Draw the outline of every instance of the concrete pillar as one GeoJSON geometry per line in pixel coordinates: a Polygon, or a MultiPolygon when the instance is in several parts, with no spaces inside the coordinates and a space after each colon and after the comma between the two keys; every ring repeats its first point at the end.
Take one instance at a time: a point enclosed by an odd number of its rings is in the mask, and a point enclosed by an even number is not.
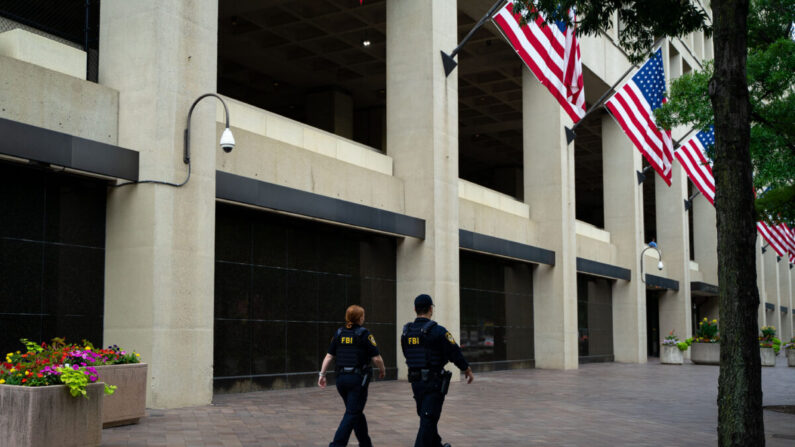
{"type": "Polygon", "coordinates": [[[761,252],[761,248],[765,242],[763,238],[758,234],[755,251],[756,255],[757,285],[759,295],[760,303],[758,311],[758,323],[760,328],[767,325],[767,312],[765,308],[765,303],[767,299],[765,277],[765,266],[764,257],[761,252]]]}
{"type": "Polygon", "coordinates": [[[577,326],[577,286],[575,212],[574,144],[567,145],[564,133],[564,126],[572,126],[571,120],[544,86],[539,83],[527,69],[523,67],[524,191],[525,202],[529,204],[531,218],[537,225],[539,236],[545,247],[555,251],[555,266],[540,265],[533,270],[534,299],[535,359],[537,368],[574,369],[578,367],[577,326]]]}
{"type": "Polygon", "coordinates": [[[664,269],[661,273],[652,269],[646,270],[679,281],[679,291],[667,290],[660,296],[659,303],[660,332],[666,334],[672,329],[683,338],[690,337],[692,329],[691,323],[692,315],[690,281],[690,270],[688,217],[684,209],[684,200],[687,196],[688,190],[687,185],[688,179],[680,164],[673,163],[672,182],[670,188],[659,175],[655,175],[656,215],[657,223],[657,240],[663,255],[664,269]]]}
{"type": "Polygon", "coordinates": [[[790,314],[791,310],[791,288],[789,263],[783,256],[782,259],[778,264],[779,280],[779,307],[775,310],[780,316],[781,323],[778,332],[779,338],[783,340],[789,340],[792,336],[793,329],[792,326],[792,319],[790,314]],[[786,313],[781,313],[781,306],[787,309],[786,313]]]}
{"type": "Polygon", "coordinates": [[[612,117],[605,115],[602,120],[602,141],[605,229],[611,233],[611,241],[616,247],[616,261],[618,265],[631,269],[631,281],[618,280],[613,283],[612,292],[614,356],[617,362],[645,363],[647,358],[646,292],[645,286],[640,277],[640,254],[644,247],[643,234],[643,187],[637,184],[634,172],[642,169],[642,156],[635,148],[612,117]]]}
{"type": "Polygon", "coordinates": [[[763,256],[765,267],[765,276],[766,302],[774,305],[774,310],[766,312],[766,325],[775,327],[777,331],[780,331],[781,325],[780,302],[780,293],[779,270],[777,262],[777,256],[774,250],[769,246],[766,252],[763,256]]]}
{"type": "MultiPolygon", "coordinates": [[[[456,0],[436,0],[432,1],[387,1],[387,152],[394,160],[394,175],[404,181],[406,214],[426,219],[426,240],[407,238],[399,242],[397,256],[397,331],[401,331],[403,323],[414,319],[413,298],[420,293],[428,293],[433,297],[435,305],[434,318],[459,338],[460,320],[459,302],[458,173],[458,117],[457,70],[445,78],[439,51],[455,48],[457,37],[456,0]]],[[[406,378],[406,368],[402,358],[399,362],[399,378],[406,378]]]]}
{"type": "MultiPolygon", "coordinates": [[[[192,171],[190,181],[181,188],[150,184],[133,185],[110,190],[108,199],[106,257],[104,337],[105,344],[115,344],[138,351],[149,365],[147,407],[168,408],[208,404],[212,398],[214,250],[215,212],[215,163],[217,144],[214,100],[206,100],[194,111],[192,123],[192,171]]],[[[184,181],[187,171],[183,161],[183,135],[189,106],[200,94],[216,91],[217,56],[217,0],[135,1],[113,0],[103,2],[101,10],[99,82],[119,91],[119,145],[140,151],[140,178],[174,182],[184,181]]]]}
{"type": "Polygon", "coordinates": [[[690,212],[694,213],[694,229],[693,233],[694,241],[694,260],[698,263],[700,272],[702,273],[704,282],[714,285],[718,285],[718,273],[716,216],[715,209],[703,195],[699,194],[693,199],[693,206],[690,212]]]}

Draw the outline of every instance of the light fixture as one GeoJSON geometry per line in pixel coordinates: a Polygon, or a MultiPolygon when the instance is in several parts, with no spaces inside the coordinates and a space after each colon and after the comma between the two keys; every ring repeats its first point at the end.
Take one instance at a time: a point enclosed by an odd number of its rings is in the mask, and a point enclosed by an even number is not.
{"type": "Polygon", "coordinates": [[[207,97],[214,97],[220,101],[224,108],[225,114],[225,129],[223,132],[219,143],[224,152],[229,153],[235,148],[235,141],[230,129],[229,120],[229,113],[227,105],[223,99],[218,95],[214,93],[207,93],[198,97],[190,107],[187,119],[187,124],[184,133],[184,151],[183,160],[185,164],[190,164],[190,124],[193,111],[198,102],[207,97]]]}
{"type": "Polygon", "coordinates": [[[362,43],[362,46],[367,47],[369,47],[371,45],[371,41],[368,39],[363,39],[361,43],[362,43]]]}
{"type": "Polygon", "coordinates": [[[661,251],[657,245],[653,240],[647,247],[643,249],[640,255],[640,273],[641,279],[645,284],[644,263],[644,255],[647,250],[653,250],[657,251],[659,257],[659,261],[657,265],[658,270],[663,270],[664,266],[662,259],[662,255],[661,251]]]}

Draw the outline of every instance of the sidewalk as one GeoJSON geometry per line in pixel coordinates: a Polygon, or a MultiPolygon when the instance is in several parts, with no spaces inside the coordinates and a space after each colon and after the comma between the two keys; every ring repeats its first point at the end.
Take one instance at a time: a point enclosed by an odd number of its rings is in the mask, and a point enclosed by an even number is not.
{"type": "MultiPolygon", "coordinates": [[[[440,422],[440,435],[455,447],[472,446],[716,446],[718,366],[667,366],[655,362],[642,365],[612,363],[583,365],[576,371],[522,370],[478,374],[474,384],[453,383],[440,422]]],[[[216,396],[213,405],[162,411],[150,410],[140,424],[103,430],[103,446],[327,446],[345,409],[334,387],[327,387],[216,396]]],[[[369,400],[365,411],[375,446],[412,446],[418,423],[409,385],[405,382],[388,381],[371,384],[369,400]]],[[[779,356],[776,368],[763,368],[764,405],[795,405],[795,368],[786,367],[786,359],[779,356]]],[[[765,423],[768,447],[795,446],[795,415],[765,410],[765,423]]],[[[350,445],[358,445],[353,436],[350,445]]]]}

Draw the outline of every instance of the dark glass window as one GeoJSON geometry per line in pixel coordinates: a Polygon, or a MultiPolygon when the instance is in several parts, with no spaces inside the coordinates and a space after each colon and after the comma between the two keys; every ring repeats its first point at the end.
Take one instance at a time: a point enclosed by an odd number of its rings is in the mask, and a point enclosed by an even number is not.
{"type": "Polygon", "coordinates": [[[394,238],[227,204],[217,204],[216,220],[214,385],[217,392],[235,392],[314,385],[331,338],[344,321],[345,309],[352,304],[361,304],[366,310],[366,326],[374,335],[386,363],[388,378],[396,378],[396,244],[394,238]]]}
{"type": "Polygon", "coordinates": [[[613,361],[613,333],[611,281],[583,274],[578,274],[578,345],[581,361],[613,361]]]}
{"type": "Polygon", "coordinates": [[[532,265],[463,251],[460,254],[460,290],[461,346],[468,361],[473,364],[474,369],[487,370],[528,367],[532,367],[534,354],[532,277],[532,265]]]}
{"type": "Polygon", "coordinates": [[[105,218],[107,192],[105,182],[61,173],[56,173],[15,164],[0,163],[0,329],[0,351],[7,352],[21,348],[20,337],[36,341],[49,341],[55,337],[63,337],[70,341],[88,340],[97,345],[102,345],[104,301],[105,218]]]}

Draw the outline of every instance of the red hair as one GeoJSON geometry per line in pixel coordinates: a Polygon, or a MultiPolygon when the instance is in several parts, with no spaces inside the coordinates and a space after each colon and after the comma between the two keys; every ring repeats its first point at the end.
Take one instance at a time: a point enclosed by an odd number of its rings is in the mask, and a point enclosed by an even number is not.
{"type": "Polygon", "coordinates": [[[358,322],[364,315],[364,310],[361,306],[357,305],[352,305],[347,308],[345,316],[346,323],[345,326],[350,329],[354,324],[358,324],[358,322]]]}

